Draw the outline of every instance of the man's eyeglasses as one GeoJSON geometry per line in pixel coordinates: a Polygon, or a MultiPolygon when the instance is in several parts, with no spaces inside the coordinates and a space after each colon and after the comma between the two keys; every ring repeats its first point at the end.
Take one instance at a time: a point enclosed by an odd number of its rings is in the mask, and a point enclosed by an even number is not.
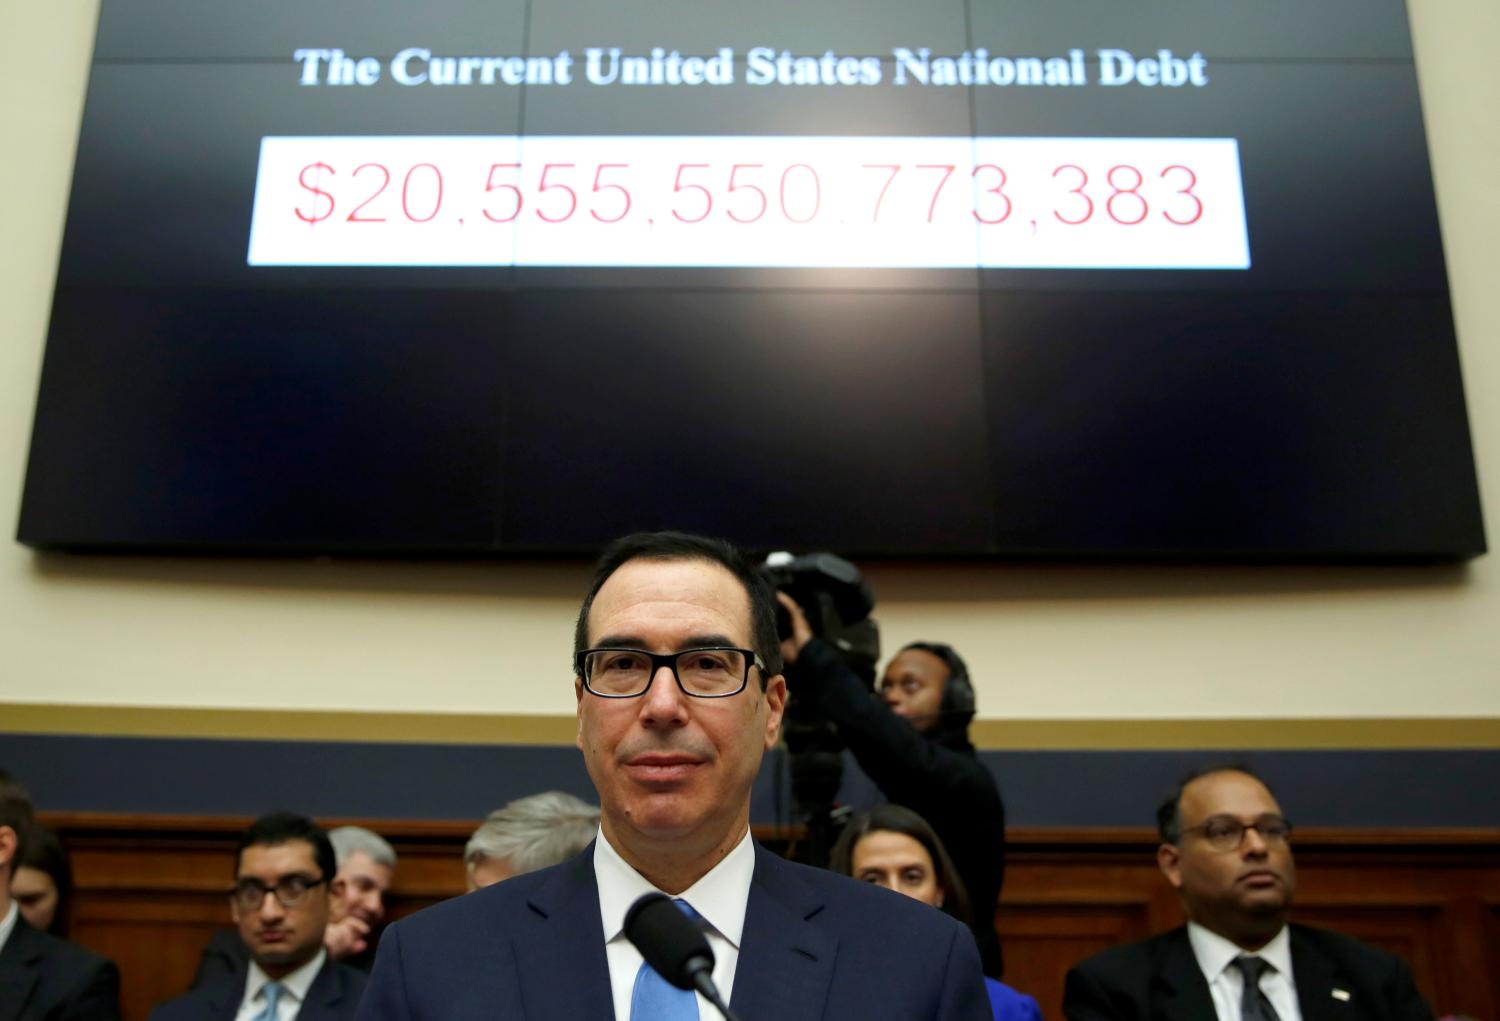
{"type": "Polygon", "coordinates": [[[600,697],[611,698],[638,697],[646,692],[657,672],[664,666],[670,669],[680,689],[687,695],[698,698],[720,698],[738,694],[747,685],[749,669],[753,666],[765,670],[764,665],[752,650],[732,647],[711,647],[688,649],[677,653],[657,654],[638,649],[606,647],[581,651],[576,657],[575,666],[588,691],[600,697]]]}
{"type": "Polygon", "coordinates": [[[298,906],[306,900],[312,889],[327,881],[323,878],[314,879],[299,875],[291,875],[280,878],[274,885],[267,885],[254,878],[240,879],[230,891],[230,898],[241,910],[256,911],[261,908],[267,893],[272,893],[283,907],[291,909],[298,906]]]}
{"type": "Polygon", "coordinates": [[[1291,822],[1282,816],[1271,814],[1263,814],[1250,823],[1244,823],[1235,817],[1226,815],[1214,816],[1197,825],[1183,828],[1183,833],[1201,832],[1207,843],[1216,850],[1223,851],[1236,850],[1241,846],[1247,830],[1255,829],[1266,844],[1281,844],[1289,841],[1293,828],[1291,822]]]}

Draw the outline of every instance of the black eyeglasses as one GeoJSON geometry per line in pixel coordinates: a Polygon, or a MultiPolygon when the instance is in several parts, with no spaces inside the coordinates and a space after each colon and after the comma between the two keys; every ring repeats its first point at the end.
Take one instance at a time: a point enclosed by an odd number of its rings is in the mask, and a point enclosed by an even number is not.
{"type": "Polygon", "coordinates": [[[1215,850],[1226,851],[1238,849],[1242,844],[1246,831],[1252,829],[1256,830],[1267,844],[1280,844],[1289,841],[1293,828],[1291,822],[1282,816],[1268,813],[1260,816],[1250,823],[1244,823],[1232,816],[1224,815],[1211,817],[1201,824],[1184,828],[1182,833],[1201,832],[1204,838],[1215,850]]]}
{"type": "Polygon", "coordinates": [[[291,909],[298,906],[305,901],[312,889],[324,883],[324,878],[314,879],[295,874],[280,878],[271,886],[253,878],[240,879],[230,891],[230,899],[244,911],[257,911],[262,907],[266,893],[272,893],[283,907],[291,909]]]}
{"type": "Polygon", "coordinates": [[[685,694],[697,698],[719,698],[733,696],[746,687],[751,666],[765,670],[764,664],[752,650],[732,647],[709,647],[689,649],[674,653],[658,654],[631,648],[602,647],[583,651],[577,654],[575,666],[588,691],[597,696],[608,698],[638,697],[646,692],[657,672],[664,667],[670,668],[679,687],[685,694]]]}

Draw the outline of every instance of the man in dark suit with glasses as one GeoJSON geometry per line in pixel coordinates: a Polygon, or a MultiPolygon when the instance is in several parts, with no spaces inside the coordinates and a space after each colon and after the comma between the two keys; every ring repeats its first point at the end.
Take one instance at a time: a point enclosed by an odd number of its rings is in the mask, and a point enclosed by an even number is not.
{"type": "Polygon", "coordinates": [[[1158,809],[1158,864],[1169,882],[1177,889],[1189,921],[1186,926],[1136,944],[1113,948],[1080,963],[1067,976],[1063,1011],[1070,1021],[1377,1021],[1431,1021],[1432,1014],[1416,990],[1407,966],[1394,956],[1337,933],[1286,923],[1296,884],[1290,841],[1292,829],[1268,787],[1246,767],[1232,764],[1193,771],[1178,784],[1158,809]]]}
{"type": "Polygon", "coordinates": [[[237,851],[235,883],[229,894],[231,914],[250,956],[246,967],[228,976],[217,978],[155,1009],[151,1021],[344,1021],[354,1016],[365,979],[363,974],[330,958],[323,941],[330,910],[329,882],[335,873],[335,856],[327,835],[310,819],[282,811],[258,819],[243,836],[237,851]]]}
{"type": "Polygon", "coordinates": [[[709,1020],[717,1015],[703,996],[671,986],[649,966],[624,932],[628,909],[643,894],[666,894],[698,920],[714,956],[713,981],[743,1021],[899,1018],[903,1021],[986,1021],[991,1018],[973,935],[958,922],[908,897],[778,858],[757,845],[749,833],[750,790],[765,751],[777,741],[786,695],[771,590],[741,554],[726,543],[674,533],[627,536],[604,553],[578,618],[573,659],[579,747],[601,803],[600,835],[586,851],[570,860],[435,906],[394,924],[384,935],[359,1017],[372,1021],[622,1021],[709,1020]]]}

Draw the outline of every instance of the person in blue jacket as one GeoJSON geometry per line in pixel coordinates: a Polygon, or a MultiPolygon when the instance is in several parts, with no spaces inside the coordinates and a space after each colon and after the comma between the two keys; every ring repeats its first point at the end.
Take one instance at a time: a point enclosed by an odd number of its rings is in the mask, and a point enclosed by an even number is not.
{"type": "MultiPolygon", "coordinates": [[[[831,853],[830,868],[853,878],[878,885],[938,908],[968,926],[970,922],[970,905],[964,885],[938,835],[924,818],[903,806],[887,803],[855,816],[844,828],[831,853]]],[[[995,1021],[1041,1021],[1042,1015],[1035,999],[987,976],[985,981],[995,1021]]]]}

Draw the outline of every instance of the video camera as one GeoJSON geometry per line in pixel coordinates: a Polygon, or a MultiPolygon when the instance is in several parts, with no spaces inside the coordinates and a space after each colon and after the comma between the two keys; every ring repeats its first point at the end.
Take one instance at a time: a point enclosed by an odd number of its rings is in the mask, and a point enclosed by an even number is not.
{"type": "MultiPolygon", "coordinates": [[[[760,572],[776,590],[786,593],[803,611],[815,636],[836,647],[851,669],[873,689],[880,648],[878,624],[870,615],[875,605],[875,595],[854,564],[832,553],[821,552],[795,556],[785,551],[769,554],[760,572]]],[[[789,668],[789,695],[784,724],[794,814],[806,824],[808,837],[797,858],[808,864],[824,866],[840,821],[834,818],[834,803],[842,781],[844,744],[834,726],[808,697],[799,697],[795,665],[789,668]]],[[[777,604],[778,635],[783,639],[791,636],[790,614],[777,604]]]]}

